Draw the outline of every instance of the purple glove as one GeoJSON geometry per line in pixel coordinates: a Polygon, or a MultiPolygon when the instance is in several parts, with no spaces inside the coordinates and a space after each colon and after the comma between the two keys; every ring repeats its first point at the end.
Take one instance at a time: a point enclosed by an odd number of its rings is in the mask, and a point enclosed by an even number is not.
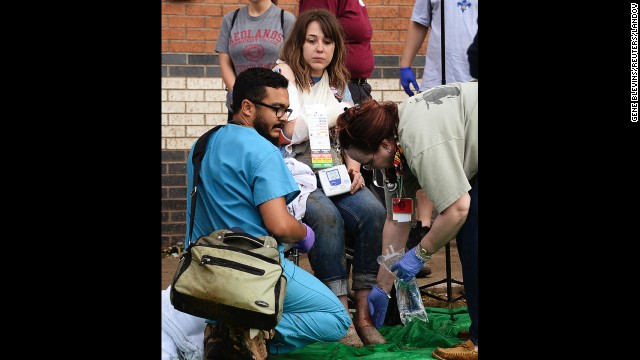
{"type": "Polygon", "coordinates": [[[390,297],[386,292],[377,286],[374,286],[368,296],[368,301],[370,316],[376,328],[380,328],[384,322],[390,297]]]}
{"type": "Polygon", "coordinates": [[[313,230],[306,224],[303,223],[307,230],[306,235],[303,239],[299,241],[294,244],[294,248],[298,249],[300,253],[308,253],[312,247],[315,241],[315,234],[313,230]]]}
{"type": "Polygon", "coordinates": [[[413,84],[417,92],[419,87],[414,73],[410,67],[402,67],[398,70],[400,70],[400,80],[401,84],[405,91],[409,96],[413,96],[414,92],[410,88],[410,84],[413,84]]]}
{"type": "Polygon", "coordinates": [[[423,267],[424,263],[415,253],[415,247],[407,252],[398,262],[391,266],[390,271],[392,272],[397,269],[399,271],[395,274],[399,278],[404,282],[409,282],[423,267]]]}

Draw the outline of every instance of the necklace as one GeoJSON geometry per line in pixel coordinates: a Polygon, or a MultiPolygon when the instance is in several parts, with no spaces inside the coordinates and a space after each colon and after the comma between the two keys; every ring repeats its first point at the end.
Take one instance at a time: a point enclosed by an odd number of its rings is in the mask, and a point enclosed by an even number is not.
{"type": "MultiPolygon", "coordinates": [[[[387,191],[391,192],[395,191],[398,187],[398,181],[402,182],[403,176],[407,174],[408,165],[401,146],[397,143],[393,161],[394,171],[391,171],[391,169],[386,169],[386,180],[385,187],[387,191]]],[[[402,186],[400,186],[401,190],[402,192],[402,186]]]]}

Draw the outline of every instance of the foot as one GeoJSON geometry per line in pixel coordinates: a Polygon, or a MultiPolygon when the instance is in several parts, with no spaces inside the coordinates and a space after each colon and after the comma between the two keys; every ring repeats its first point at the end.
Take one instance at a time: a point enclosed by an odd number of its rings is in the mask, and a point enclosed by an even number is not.
{"type": "Polygon", "coordinates": [[[443,348],[437,347],[432,353],[432,357],[442,360],[478,360],[478,352],[474,350],[475,346],[471,340],[464,341],[466,342],[458,344],[451,348],[443,348]]]}
{"type": "Polygon", "coordinates": [[[363,347],[364,345],[362,341],[359,337],[353,324],[348,328],[348,330],[346,334],[343,338],[338,341],[341,343],[350,346],[358,348],[363,347]]]}
{"type": "Polygon", "coordinates": [[[356,327],[357,334],[358,334],[364,345],[381,344],[386,344],[387,342],[385,338],[381,335],[375,327],[376,326],[370,325],[366,325],[362,327],[356,327]]]}
{"type": "Polygon", "coordinates": [[[263,333],[261,330],[252,340],[249,336],[249,330],[241,329],[234,327],[228,327],[220,323],[215,325],[211,324],[207,324],[204,333],[204,359],[252,360],[265,360],[268,355],[263,333]]]}

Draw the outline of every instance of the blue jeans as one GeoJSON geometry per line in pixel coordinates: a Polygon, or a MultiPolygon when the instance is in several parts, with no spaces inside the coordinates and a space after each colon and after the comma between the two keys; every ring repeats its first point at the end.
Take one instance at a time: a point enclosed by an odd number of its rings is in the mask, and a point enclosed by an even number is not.
{"type": "Polygon", "coordinates": [[[328,198],[320,188],[309,194],[306,204],[306,212],[302,220],[314,230],[316,239],[314,245],[309,253],[309,261],[316,277],[326,285],[338,296],[349,294],[348,279],[345,251],[345,231],[353,238],[354,242],[353,246],[354,252],[352,264],[353,270],[352,286],[353,290],[370,289],[375,285],[379,266],[377,259],[382,250],[382,232],[386,217],[386,209],[368,188],[362,188],[354,194],[347,193],[328,198]]]}
{"type": "Polygon", "coordinates": [[[283,246],[279,245],[279,249],[285,277],[287,278],[287,287],[284,301],[282,317],[275,329],[275,337],[267,342],[268,349],[271,354],[286,353],[316,342],[334,342],[344,337],[351,323],[351,318],[342,304],[336,296],[313,275],[298,266],[283,256],[283,246]]]}
{"type": "Polygon", "coordinates": [[[477,177],[471,184],[472,188],[469,193],[471,198],[470,207],[466,220],[456,237],[457,247],[461,263],[465,295],[471,321],[470,330],[470,340],[476,345],[478,345],[478,180],[477,177]]]}

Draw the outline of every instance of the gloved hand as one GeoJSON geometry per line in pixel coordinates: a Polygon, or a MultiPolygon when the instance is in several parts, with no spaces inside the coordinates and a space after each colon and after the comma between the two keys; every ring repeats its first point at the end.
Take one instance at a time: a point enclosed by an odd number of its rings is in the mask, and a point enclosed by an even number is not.
{"type": "Polygon", "coordinates": [[[385,291],[381,289],[377,286],[374,286],[368,296],[368,301],[370,316],[376,328],[379,328],[383,325],[385,318],[390,297],[385,291]]]}
{"type": "Polygon", "coordinates": [[[398,70],[400,70],[400,80],[401,84],[405,91],[409,96],[413,96],[414,92],[410,88],[410,84],[413,84],[417,92],[419,87],[414,73],[410,67],[402,67],[398,70]]]}
{"type": "Polygon", "coordinates": [[[306,228],[307,232],[305,237],[301,240],[297,242],[294,244],[294,248],[298,249],[300,253],[308,253],[312,247],[315,241],[315,234],[313,230],[306,224],[302,223],[306,228]]]}
{"type": "Polygon", "coordinates": [[[398,270],[396,276],[404,282],[409,282],[423,267],[424,263],[415,253],[415,247],[404,254],[402,258],[397,262],[391,266],[390,271],[392,272],[398,270]]]}

